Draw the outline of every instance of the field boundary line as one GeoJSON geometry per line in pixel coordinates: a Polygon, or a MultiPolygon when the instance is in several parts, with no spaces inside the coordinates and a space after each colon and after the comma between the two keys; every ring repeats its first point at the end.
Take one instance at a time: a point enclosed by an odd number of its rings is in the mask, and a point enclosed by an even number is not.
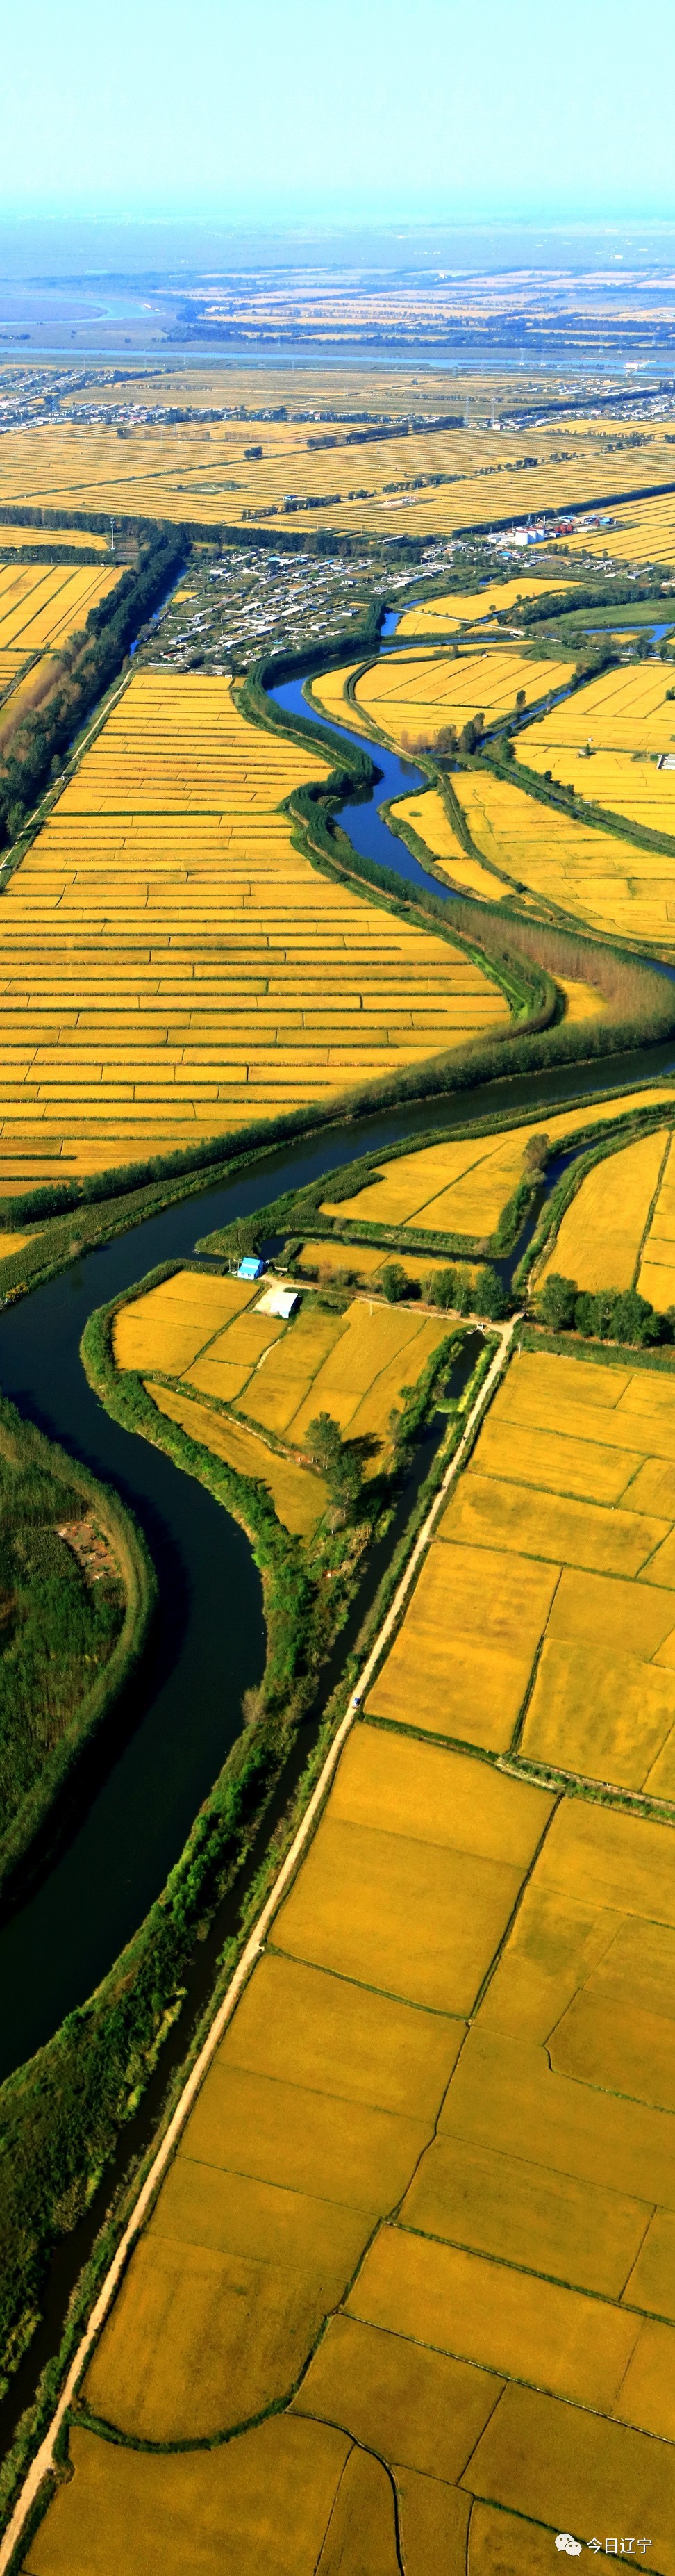
{"type": "Polygon", "coordinates": [[[393,1599],[325,1759],[322,1770],[285,1859],[235,1969],[233,1977],[183,2089],[98,2294],[84,2334],[69,2369],[49,2427],[32,2462],[0,2544],[0,2576],[8,2569],[24,2524],[46,2476],[54,2469],[54,2447],[80,2378],[109,2309],[130,2252],[198,2092],[249,1977],[262,1951],[266,1934],[305,1849],[373,1671],[403,1605],[445,1496],[461,1468],[467,1447],[499,1375],[505,1367],[514,1332],[523,1319],[520,1312],[496,1330],[500,1336],[493,1362],[469,1412],[462,1436],[418,1536],[393,1599]]]}

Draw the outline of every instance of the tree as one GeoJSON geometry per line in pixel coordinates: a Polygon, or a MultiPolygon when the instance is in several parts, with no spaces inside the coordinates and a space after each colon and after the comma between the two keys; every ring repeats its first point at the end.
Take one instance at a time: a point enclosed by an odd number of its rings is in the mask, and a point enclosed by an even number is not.
{"type": "Polygon", "coordinates": [[[516,707],[517,711],[521,711],[526,706],[526,694],[524,689],[520,688],[516,694],[516,707]]]}
{"type": "Polygon", "coordinates": [[[456,1298],[457,1276],[454,1267],[448,1266],[441,1270],[430,1273],[425,1279],[423,1285],[428,1300],[443,1310],[454,1307],[456,1298]]]}
{"type": "Polygon", "coordinates": [[[239,1261],[243,1258],[257,1255],[260,1247],[260,1228],[255,1218],[246,1218],[242,1217],[234,1221],[227,1231],[227,1251],[239,1261]]]}
{"type": "Polygon", "coordinates": [[[544,1171],[551,1148],[551,1142],[548,1134],[544,1131],[539,1130],[530,1137],[525,1148],[523,1160],[526,1171],[538,1174],[544,1171]]]}
{"type": "Polygon", "coordinates": [[[310,1421],[307,1434],[307,1444],[310,1454],[323,1475],[332,1501],[347,1517],[358,1501],[362,1484],[362,1472],[355,1450],[343,1441],[338,1425],[326,1411],[310,1421]]]}
{"type": "Polygon", "coordinates": [[[508,1298],[502,1282],[497,1273],[491,1265],[486,1265],[478,1274],[475,1291],[475,1301],[478,1311],[492,1320],[499,1320],[506,1314],[508,1305],[508,1298]]]}
{"type": "Polygon", "coordinates": [[[655,1312],[650,1302],[645,1299],[633,1288],[618,1294],[614,1299],[613,1336],[617,1341],[644,1346],[657,1342],[662,1336],[662,1319],[655,1312]]]}
{"type": "Polygon", "coordinates": [[[387,1302],[393,1303],[400,1302],[406,1295],[408,1288],[408,1283],[405,1272],[401,1264],[397,1263],[387,1263],[380,1273],[380,1283],[387,1302]]]}
{"type": "Polygon", "coordinates": [[[473,1310],[474,1302],[474,1294],[469,1270],[460,1270],[456,1273],[455,1298],[455,1310],[464,1316],[473,1310]]]}
{"type": "Polygon", "coordinates": [[[551,1273],[546,1281],[538,1302],[539,1319],[555,1331],[570,1328],[574,1322],[577,1297],[577,1283],[567,1279],[561,1274],[551,1273]]]}

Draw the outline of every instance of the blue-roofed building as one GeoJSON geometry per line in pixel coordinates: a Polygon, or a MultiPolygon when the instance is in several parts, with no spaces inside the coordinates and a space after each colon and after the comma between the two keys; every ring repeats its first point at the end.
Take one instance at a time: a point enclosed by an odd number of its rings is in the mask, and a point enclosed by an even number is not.
{"type": "Polygon", "coordinates": [[[254,1282],[264,1275],[265,1264],[259,1256],[251,1255],[243,1257],[239,1265],[237,1276],[242,1279],[254,1282]]]}

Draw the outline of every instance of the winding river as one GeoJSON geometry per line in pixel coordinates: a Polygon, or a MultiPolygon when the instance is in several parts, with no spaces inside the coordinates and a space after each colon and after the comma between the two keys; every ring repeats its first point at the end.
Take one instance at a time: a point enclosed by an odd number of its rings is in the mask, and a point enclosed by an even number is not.
{"type": "MultiPolygon", "coordinates": [[[[48,2038],[66,2012],[84,2000],[136,1928],[179,1853],[192,1820],[238,1731],[243,1690],[263,1671],[264,1649],[261,1586],[244,1533],[198,1483],[181,1475],[166,1456],[112,1422],[87,1386],[79,1356],[80,1335],[89,1312],[163,1259],[190,1256],[198,1236],[240,1214],[250,1214],[291,1184],[301,1185],[355,1157],[438,1125],[439,1103],[434,1100],[372,1115],[272,1152],[223,1187],[205,1189],[95,1251],[0,1315],[0,1382],[6,1394],[130,1502],[146,1534],[158,1568],[161,1612],[151,1650],[111,1734],[108,1768],[45,1879],[0,1931],[0,1978],[3,1996],[0,2075],[4,2075],[48,2038]]],[[[345,808],[345,823],[357,848],[441,891],[388,829],[378,809],[385,798],[417,786],[418,774],[378,746],[375,755],[381,774],[370,801],[345,808]]],[[[555,1108],[580,1090],[579,1070],[492,1082],[462,1102],[463,1121],[506,1109],[555,1108]]],[[[673,1043],[612,1061],[612,1087],[675,1068],[675,1049],[673,1043]]],[[[311,714],[296,681],[274,691],[280,705],[311,714]]],[[[600,1063],[586,1075],[587,1097],[609,1086],[609,1067],[600,1063]]]]}
{"type": "MultiPolygon", "coordinates": [[[[260,1580],[243,1531],[196,1481],[182,1475],[167,1457],[113,1423],[88,1388],[78,1352],[87,1315],[163,1259],[188,1257],[203,1233],[369,1151],[437,1127],[443,1107],[434,1100],[372,1115],[271,1152],[223,1187],[207,1188],[122,1235],[0,1314],[0,1385],[22,1410],[120,1492],[145,1530],[159,1576],[159,1614],[149,1652],[109,1733],[106,1767],[42,1883],[0,1930],[0,2077],[22,2062],[92,1990],[138,1925],[179,1854],[192,1821],[239,1730],[242,1693],[263,1670],[265,1644],[260,1580]]],[[[0,2408],[0,2446],[9,2441],[46,2360],[58,2348],[69,2295],[90,2250],[114,2184],[153,2134],[170,2068],[180,2062],[212,1987],[220,1949],[236,1915],[237,1897],[226,1900],[191,1970],[186,2006],[88,2213],[55,2251],[43,2300],[42,2322],[0,2408]]],[[[421,785],[417,770],[347,729],[376,760],[380,774],[370,798],[345,807],[346,827],[358,851],[451,898],[389,831],[379,809],[386,799],[421,785]]],[[[578,1067],[493,1082],[462,1100],[462,1123],[501,1112],[561,1107],[582,1088],[578,1067]]],[[[675,1070],[675,1043],[588,1068],[585,1096],[675,1070]]],[[[409,1484],[398,1499],[394,1527],[374,1551],[365,1579],[372,1595],[411,1509],[442,1423],[424,1433],[409,1484]]],[[[367,1590],[329,1661],[324,1691],[333,1688],[366,1606],[367,1590]]],[[[297,680],[273,692],[281,706],[313,718],[297,680]]],[[[467,1376],[476,1351],[470,1347],[461,1365],[467,1376]]],[[[300,1743],[293,1758],[298,1771],[306,1755],[300,1743]]]]}

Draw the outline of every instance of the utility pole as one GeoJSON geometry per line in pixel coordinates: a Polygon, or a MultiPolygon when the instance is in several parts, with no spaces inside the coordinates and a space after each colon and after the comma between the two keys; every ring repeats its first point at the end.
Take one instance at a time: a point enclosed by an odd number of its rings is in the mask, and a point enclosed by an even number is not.
{"type": "Polygon", "coordinates": [[[111,553],[114,553],[114,519],[111,515],[110,525],[111,531],[111,553]]]}

